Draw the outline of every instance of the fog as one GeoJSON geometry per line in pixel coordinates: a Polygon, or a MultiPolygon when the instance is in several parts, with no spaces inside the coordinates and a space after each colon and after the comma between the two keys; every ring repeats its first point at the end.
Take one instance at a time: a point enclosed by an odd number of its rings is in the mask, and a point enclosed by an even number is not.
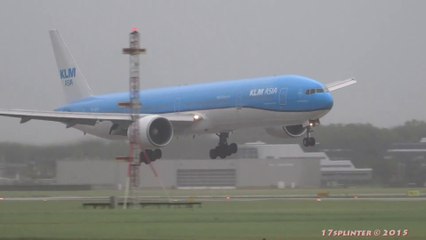
{"type": "MultiPolygon", "coordinates": [[[[322,124],[339,123],[370,123],[379,127],[393,127],[411,119],[426,120],[424,105],[426,97],[423,93],[426,59],[426,35],[422,24],[426,22],[426,1],[340,1],[274,1],[270,0],[256,1],[237,0],[225,1],[202,1],[198,0],[172,1],[159,0],[145,1],[93,1],[1,0],[0,8],[0,108],[13,108],[50,110],[63,104],[63,95],[49,39],[48,30],[54,28],[60,31],[95,93],[99,94],[128,90],[128,57],[121,54],[121,49],[128,45],[128,34],[132,27],[138,27],[142,33],[143,45],[149,52],[141,58],[142,89],[273,75],[296,74],[307,76],[326,83],[353,77],[358,80],[358,84],[335,93],[335,105],[332,111],[322,119],[322,124]]],[[[6,141],[42,144],[73,141],[83,138],[77,130],[66,130],[62,124],[33,121],[20,125],[19,120],[1,117],[0,122],[0,141],[6,141]]]]}

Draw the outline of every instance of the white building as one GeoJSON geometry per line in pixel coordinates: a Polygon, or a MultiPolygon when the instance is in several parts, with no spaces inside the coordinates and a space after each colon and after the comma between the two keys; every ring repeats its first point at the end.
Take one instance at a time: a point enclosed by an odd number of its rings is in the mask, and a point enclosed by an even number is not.
{"type": "Polygon", "coordinates": [[[372,168],[356,168],[350,160],[331,160],[327,159],[321,159],[321,178],[322,186],[328,186],[326,187],[345,185],[352,185],[356,184],[369,183],[372,178],[372,168]]]}
{"type": "MultiPolygon", "coordinates": [[[[307,188],[312,188],[321,186],[322,169],[328,173],[331,169],[326,166],[321,168],[321,163],[335,162],[339,165],[339,161],[330,161],[324,152],[307,153],[303,151],[298,144],[275,145],[260,143],[250,143],[248,144],[240,145],[238,153],[230,158],[213,160],[207,159],[192,160],[178,159],[160,159],[153,163],[154,168],[159,175],[157,178],[150,167],[143,164],[140,168],[140,186],[144,188],[156,188],[161,187],[160,180],[166,187],[185,188],[213,188],[217,187],[240,188],[252,187],[307,188]]],[[[83,184],[113,186],[124,186],[127,172],[127,163],[114,160],[65,160],[57,162],[57,184],[83,184]]]]}

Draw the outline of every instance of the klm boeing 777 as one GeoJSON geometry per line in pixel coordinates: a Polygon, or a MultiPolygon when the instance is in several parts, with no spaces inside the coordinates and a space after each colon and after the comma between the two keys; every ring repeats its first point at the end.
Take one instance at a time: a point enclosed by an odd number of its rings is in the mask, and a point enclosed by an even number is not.
{"type": "Polygon", "coordinates": [[[224,158],[237,152],[237,144],[228,142],[229,134],[239,129],[254,127],[264,128],[268,133],[282,137],[299,137],[305,135],[302,142],[306,146],[315,146],[315,138],[311,137],[312,128],[319,124],[319,119],[328,113],[333,105],[333,98],[330,92],[357,83],[353,78],[325,85],[310,78],[295,75],[266,77],[251,79],[218,82],[203,84],[146,90],[140,92],[142,106],[138,122],[133,122],[128,109],[119,105],[129,101],[129,92],[100,95],[93,95],[91,90],[64,41],[56,30],[51,30],[50,35],[54,53],[58,68],[59,78],[65,93],[67,104],[52,111],[23,110],[15,109],[0,110],[0,115],[19,118],[22,124],[32,119],[58,122],[65,124],[67,128],[72,127],[89,134],[108,139],[128,139],[129,131],[134,124],[140,128],[139,141],[143,149],[154,160],[161,157],[161,148],[167,146],[176,135],[218,134],[218,145],[209,152],[212,159],[219,157],[224,158]]]}

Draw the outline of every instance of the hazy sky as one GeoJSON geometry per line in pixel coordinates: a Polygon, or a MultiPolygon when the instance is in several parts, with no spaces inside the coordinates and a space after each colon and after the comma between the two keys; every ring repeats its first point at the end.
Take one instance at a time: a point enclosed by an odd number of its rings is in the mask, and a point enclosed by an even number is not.
{"type": "MultiPolygon", "coordinates": [[[[62,91],[48,33],[49,29],[55,28],[60,31],[96,94],[128,90],[128,57],[121,54],[121,49],[128,45],[128,34],[132,27],[139,27],[142,33],[143,44],[148,50],[148,54],[142,58],[142,88],[147,88],[274,75],[291,74],[304,75],[326,83],[353,77],[358,80],[358,84],[335,93],[335,105],[332,111],[322,119],[322,123],[370,123],[382,127],[396,126],[412,119],[426,120],[426,93],[426,34],[424,26],[426,22],[426,1],[390,0],[376,1],[366,0],[346,1],[342,0],[304,1],[241,0],[211,1],[192,0],[188,1],[157,0],[147,1],[104,1],[70,0],[66,1],[0,0],[0,108],[14,108],[51,110],[63,103],[62,91]]],[[[62,124],[33,121],[20,125],[18,119],[0,118],[0,141],[15,141],[29,143],[42,143],[63,142],[79,138],[82,134],[75,130],[66,130],[62,124]]]]}

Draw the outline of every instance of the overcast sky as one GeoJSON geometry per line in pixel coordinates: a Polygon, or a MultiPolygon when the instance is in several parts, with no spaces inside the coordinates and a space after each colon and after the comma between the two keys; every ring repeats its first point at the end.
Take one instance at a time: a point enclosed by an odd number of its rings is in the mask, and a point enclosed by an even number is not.
{"type": "MultiPolygon", "coordinates": [[[[95,93],[99,94],[128,90],[128,57],[121,54],[121,49],[128,45],[128,34],[132,27],[138,27],[141,31],[144,45],[148,50],[148,54],[142,57],[142,88],[148,88],[275,75],[292,74],[304,75],[326,83],[353,77],[358,80],[358,84],[335,92],[335,106],[329,114],[321,120],[323,124],[336,123],[369,123],[381,127],[392,127],[413,119],[426,120],[426,46],[426,35],[424,25],[426,21],[426,1],[389,0],[377,1],[366,0],[346,1],[342,0],[304,1],[241,0],[211,1],[190,0],[176,1],[155,0],[149,1],[104,1],[70,0],[66,1],[22,0],[0,0],[0,108],[13,108],[50,110],[63,104],[63,96],[47,30],[54,28],[58,29],[67,43],[95,93]]],[[[40,144],[78,140],[82,134],[75,130],[66,130],[62,124],[31,121],[20,126],[18,119],[0,118],[0,141],[8,141],[40,144]]]]}

